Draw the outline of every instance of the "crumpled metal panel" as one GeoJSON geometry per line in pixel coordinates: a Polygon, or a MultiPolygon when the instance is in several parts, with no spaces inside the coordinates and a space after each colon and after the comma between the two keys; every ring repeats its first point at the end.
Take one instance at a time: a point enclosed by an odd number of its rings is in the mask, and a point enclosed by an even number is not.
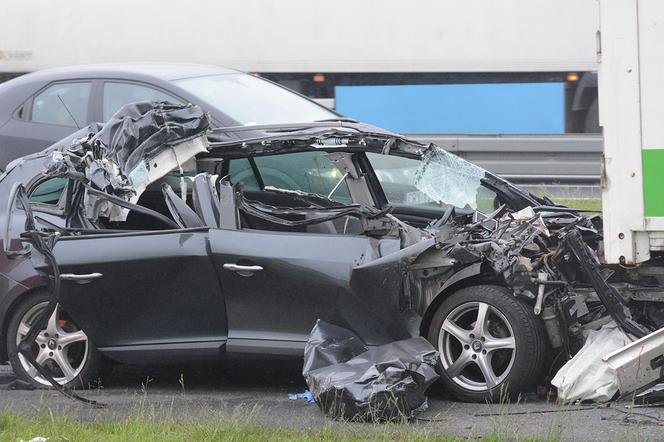
{"type": "Polygon", "coordinates": [[[103,157],[109,159],[119,166],[125,176],[129,176],[132,170],[143,160],[151,158],[167,147],[192,139],[205,133],[209,129],[210,123],[209,117],[199,106],[191,105],[172,104],[164,102],[136,102],[124,106],[118,110],[96,135],[91,140],[91,144],[95,145],[99,144],[103,150],[103,157]]]}
{"type": "MultiPolygon", "coordinates": [[[[183,165],[197,154],[207,150],[207,140],[204,136],[209,129],[210,123],[209,117],[200,107],[193,105],[172,104],[164,102],[138,102],[125,105],[104,125],[90,125],[84,130],[85,136],[71,141],[67,146],[60,141],[57,148],[49,148],[44,163],[44,175],[49,176],[66,176],[135,204],[147,186],[174,169],[183,173],[183,165]]],[[[124,221],[129,211],[85,193],[85,216],[94,222],[99,215],[114,221],[124,221]]],[[[181,182],[182,192],[186,196],[186,183],[182,174],[181,182]]]]}
{"type": "Polygon", "coordinates": [[[319,320],[313,330],[305,348],[303,374],[309,388],[321,410],[329,417],[353,421],[387,421],[409,419],[427,408],[426,389],[439,378],[434,368],[438,359],[438,353],[428,341],[420,337],[398,341],[376,347],[367,347],[360,337],[348,330],[319,320]]]}

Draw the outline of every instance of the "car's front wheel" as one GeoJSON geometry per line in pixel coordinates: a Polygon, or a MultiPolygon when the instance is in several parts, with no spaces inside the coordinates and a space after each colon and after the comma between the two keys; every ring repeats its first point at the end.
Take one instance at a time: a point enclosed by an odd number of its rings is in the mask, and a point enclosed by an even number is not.
{"type": "MultiPolygon", "coordinates": [[[[88,388],[95,385],[102,378],[104,363],[101,356],[86,335],[59,306],[49,318],[46,328],[41,331],[32,345],[32,355],[39,364],[46,368],[55,380],[61,385],[71,388],[88,388]]],[[[23,354],[17,353],[18,345],[28,333],[31,326],[48,306],[50,296],[46,293],[38,293],[23,301],[14,312],[9,322],[7,337],[7,347],[9,351],[10,361],[15,374],[21,379],[39,388],[51,386],[50,382],[42,376],[23,354]]]]}
{"type": "Polygon", "coordinates": [[[428,339],[440,351],[439,372],[442,384],[449,392],[459,399],[472,402],[495,401],[503,394],[513,396],[536,382],[542,365],[546,345],[541,323],[533,313],[532,308],[518,299],[504,287],[489,285],[480,285],[461,289],[444,300],[435,313],[429,329],[428,339]]]}

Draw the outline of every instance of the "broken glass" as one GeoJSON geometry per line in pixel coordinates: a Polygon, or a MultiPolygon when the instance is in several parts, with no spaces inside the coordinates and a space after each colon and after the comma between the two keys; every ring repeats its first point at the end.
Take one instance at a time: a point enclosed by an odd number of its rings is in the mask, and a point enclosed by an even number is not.
{"type": "Polygon", "coordinates": [[[481,187],[481,180],[485,175],[485,170],[454,155],[435,145],[431,145],[423,155],[420,166],[415,173],[414,184],[419,190],[438,203],[450,204],[460,208],[470,207],[476,211],[478,204],[478,198],[481,187]]]}

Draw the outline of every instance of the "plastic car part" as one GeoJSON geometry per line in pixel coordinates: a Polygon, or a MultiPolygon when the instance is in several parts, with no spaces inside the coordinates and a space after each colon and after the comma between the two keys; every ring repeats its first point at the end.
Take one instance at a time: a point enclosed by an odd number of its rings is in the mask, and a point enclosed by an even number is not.
{"type": "Polygon", "coordinates": [[[207,173],[201,173],[196,175],[193,181],[193,189],[192,193],[193,199],[193,204],[196,212],[205,224],[210,227],[219,227],[220,209],[220,200],[213,182],[218,177],[215,175],[211,175],[207,173]]]}
{"type": "MultiPolygon", "coordinates": [[[[162,214],[146,207],[131,203],[113,195],[94,189],[88,186],[84,186],[87,193],[90,196],[96,197],[98,202],[103,202],[107,201],[124,208],[150,216],[161,221],[166,225],[172,228],[177,228],[180,226],[169,218],[162,214]]],[[[89,208],[93,208],[94,206],[90,204],[89,208]]]]}
{"type": "Polygon", "coordinates": [[[162,191],[167,206],[171,214],[180,228],[188,228],[203,227],[204,223],[199,217],[194,210],[189,207],[186,203],[179,198],[168,184],[162,183],[162,191]]]}
{"type": "Polygon", "coordinates": [[[219,183],[219,227],[223,229],[229,229],[234,230],[238,229],[240,224],[237,210],[236,210],[234,189],[228,181],[221,180],[219,183]]]}
{"type": "Polygon", "coordinates": [[[615,350],[623,347],[631,342],[629,336],[618,327],[614,322],[604,325],[599,331],[591,331],[582,349],[559,370],[551,382],[558,390],[558,399],[566,403],[589,400],[603,402],[611,400],[619,388],[616,372],[602,358],[615,350]]]}
{"type": "Polygon", "coordinates": [[[664,376],[664,328],[658,330],[607,355],[603,359],[617,374],[619,389],[622,397],[634,392],[639,392],[661,381],[664,376]]]}
{"type": "MultiPolygon", "coordinates": [[[[245,197],[240,186],[236,192],[236,198],[238,209],[246,214],[256,217],[277,225],[293,227],[294,226],[304,226],[321,223],[348,216],[361,220],[363,224],[363,231],[376,235],[383,235],[392,230],[394,222],[384,217],[393,209],[389,206],[381,210],[371,206],[357,205],[345,205],[327,200],[333,203],[324,207],[319,201],[326,198],[320,195],[311,194],[311,200],[307,202],[307,194],[286,192],[290,195],[294,195],[294,199],[302,201],[307,206],[293,207],[278,207],[251,200],[245,197]],[[297,216],[302,219],[287,219],[288,216],[297,216]]],[[[275,192],[274,188],[268,191],[275,192]]]]}
{"type": "Polygon", "coordinates": [[[434,367],[438,359],[438,352],[422,337],[408,339],[370,348],[354,333],[349,330],[318,320],[305,347],[303,374],[314,399],[323,412],[331,418],[355,421],[388,421],[409,419],[427,408],[426,390],[438,377],[434,367]]]}

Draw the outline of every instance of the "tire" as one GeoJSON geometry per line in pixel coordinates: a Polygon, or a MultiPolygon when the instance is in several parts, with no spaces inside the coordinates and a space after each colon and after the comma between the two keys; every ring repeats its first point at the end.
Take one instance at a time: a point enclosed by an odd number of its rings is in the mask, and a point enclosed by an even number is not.
{"type": "MultiPolygon", "coordinates": [[[[58,306],[46,329],[42,330],[33,347],[33,356],[49,369],[58,383],[69,388],[89,388],[98,386],[109,366],[87,337],[67,315],[65,311],[58,306]]],[[[16,376],[38,388],[48,388],[52,385],[36,371],[23,355],[17,354],[18,342],[43,309],[47,307],[50,297],[49,293],[39,292],[29,297],[16,308],[9,321],[6,346],[9,352],[9,360],[16,376]]]]}
{"type": "Polygon", "coordinates": [[[541,322],[534,314],[531,307],[519,300],[507,288],[491,285],[479,285],[461,289],[444,300],[435,313],[430,325],[427,338],[440,352],[438,370],[443,387],[456,398],[468,402],[494,402],[517,395],[536,382],[540,374],[545,353],[546,343],[541,322]],[[480,311],[485,312],[484,326],[478,327],[477,321],[480,311]]]}

